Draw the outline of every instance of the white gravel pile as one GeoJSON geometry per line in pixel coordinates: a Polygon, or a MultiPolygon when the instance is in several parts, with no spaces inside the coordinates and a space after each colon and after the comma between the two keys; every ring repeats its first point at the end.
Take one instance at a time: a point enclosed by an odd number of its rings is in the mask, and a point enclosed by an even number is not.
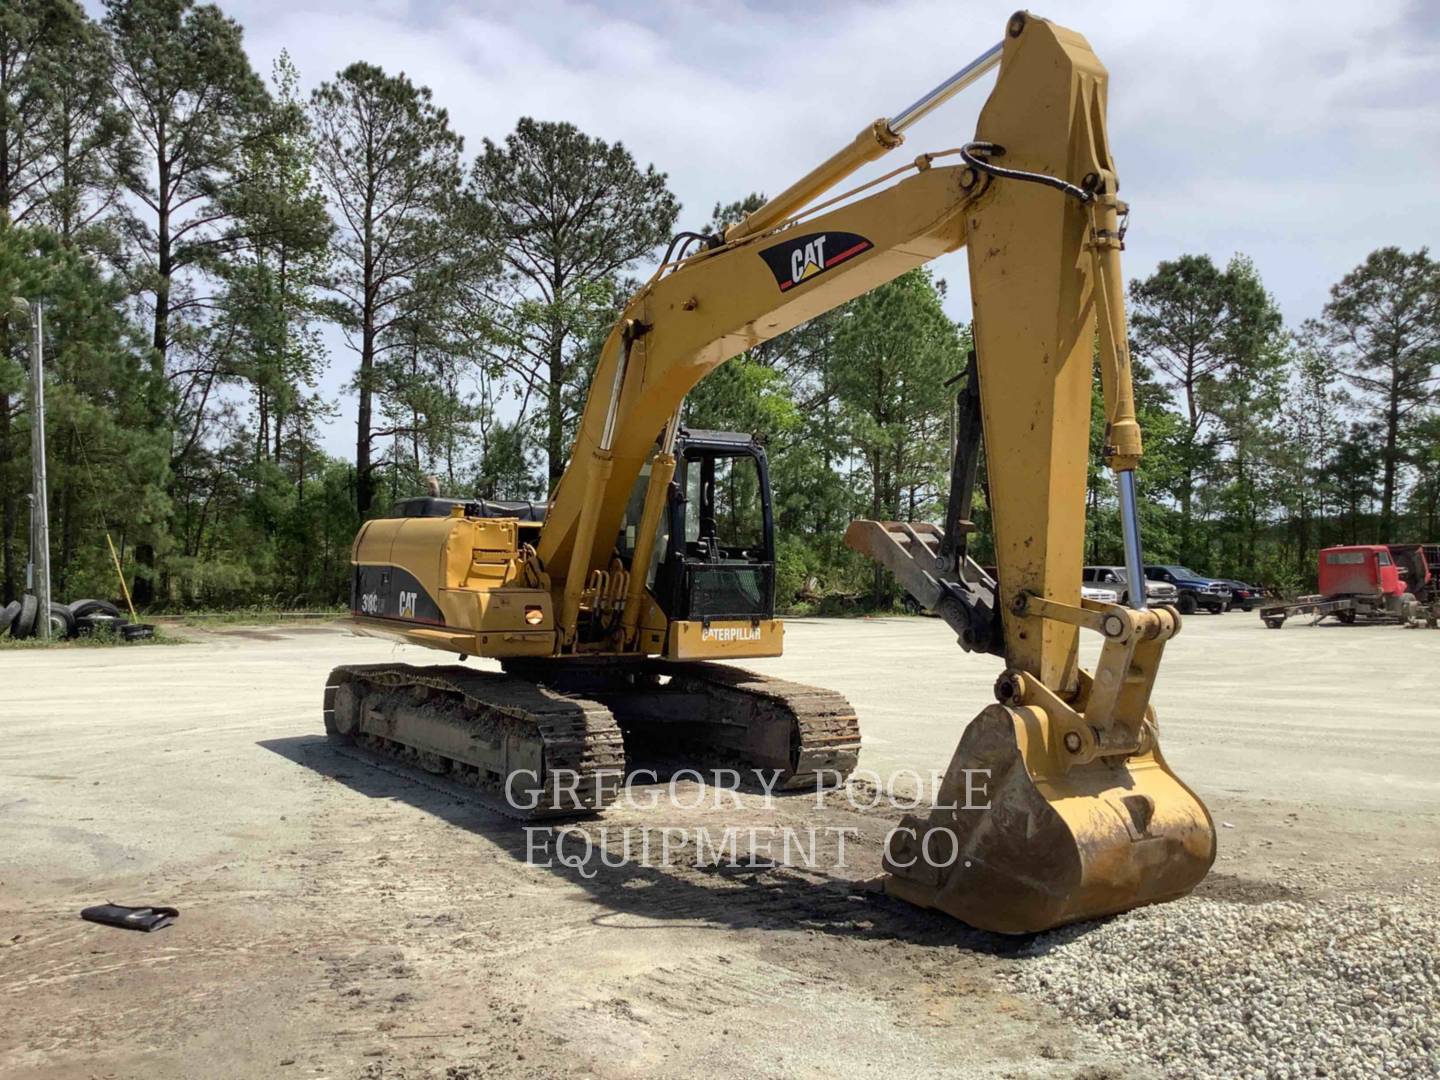
{"type": "Polygon", "coordinates": [[[1167,1076],[1214,1078],[1440,1076],[1440,917],[1435,896],[1416,888],[1402,900],[1286,901],[1246,904],[1190,899],[1143,909],[1103,924],[1085,924],[1040,936],[1019,958],[1014,975],[1021,989],[1044,998],[1125,1054],[1144,1056],[1167,1076]]]}

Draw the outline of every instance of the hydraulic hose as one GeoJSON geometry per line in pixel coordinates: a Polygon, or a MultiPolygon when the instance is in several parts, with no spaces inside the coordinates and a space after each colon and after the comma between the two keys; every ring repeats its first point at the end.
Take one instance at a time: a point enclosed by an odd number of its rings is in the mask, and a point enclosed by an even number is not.
{"type": "Polygon", "coordinates": [[[1051,175],[1006,168],[994,164],[989,158],[1004,156],[1005,147],[990,142],[978,141],[967,144],[960,149],[961,158],[972,168],[992,176],[1026,182],[1038,183],[1058,190],[1084,204],[1092,201],[1094,193],[1051,175]]]}

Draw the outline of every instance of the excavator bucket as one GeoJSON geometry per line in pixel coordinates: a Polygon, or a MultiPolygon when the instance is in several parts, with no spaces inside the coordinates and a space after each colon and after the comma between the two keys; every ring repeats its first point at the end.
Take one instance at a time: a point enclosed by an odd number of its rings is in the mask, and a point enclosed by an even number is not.
{"type": "Polygon", "coordinates": [[[887,892],[917,905],[941,910],[977,928],[1008,934],[1031,933],[1183,896],[1205,876],[1216,854],[1211,816],[1196,795],[1171,772],[1159,751],[1152,723],[1139,753],[1066,767],[1067,754],[1043,708],[994,704],[986,708],[965,730],[928,818],[909,815],[892,834],[884,860],[887,892]]]}
{"type": "MultiPolygon", "coordinates": [[[[1166,638],[1178,630],[1178,616],[1128,615],[1108,608],[1096,628],[1126,624],[1151,627],[1131,644],[1123,634],[1108,645],[1096,677],[1100,683],[1131,684],[1143,694],[1128,704],[1142,719],[1138,742],[1087,754],[1073,708],[1054,698],[1048,712],[1038,679],[1008,672],[996,686],[1002,702],[985,708],[966,728],[928,816],[908,815],[891,834],[884,860],[887,892],[917,905],[941,910],[978,928],[1009,934],[1031,933],[1185,895],[1207,874],[1215,855],[1214,825],[1202,801],[1171,772],[1160,752],[1154,714],[1144,702],[1166,638]]],[[[948,622],[969,651],[998,651],[990,627],[996,583],[971,559],[946,554],[945,533],[934,525],[855,520],[846,532],[845,543],[883,565],[916,600],[948,622]]],[[[1098,705],[1102,696],[1089,684],[1087,703],[1098,705]]]]}

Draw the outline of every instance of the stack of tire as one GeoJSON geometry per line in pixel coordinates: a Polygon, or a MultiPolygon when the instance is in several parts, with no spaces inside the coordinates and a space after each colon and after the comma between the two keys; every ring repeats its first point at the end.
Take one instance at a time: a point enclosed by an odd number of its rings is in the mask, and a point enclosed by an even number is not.
{"type": "MultiPolygon", "coordinates": [[[[150,636],[154,630],[147,625],[131,623],[114,604],[104,600],[84,599],[67,604],[52,602],[48,614],[51,640],[58,640],[98,634],[109,634],[127,640],[150,636]]],[[[0,609],[0,637],[7,635],[17,640],[40,636],[42,625],[39,601],[33,594],[27,594],[0,609]]]]}

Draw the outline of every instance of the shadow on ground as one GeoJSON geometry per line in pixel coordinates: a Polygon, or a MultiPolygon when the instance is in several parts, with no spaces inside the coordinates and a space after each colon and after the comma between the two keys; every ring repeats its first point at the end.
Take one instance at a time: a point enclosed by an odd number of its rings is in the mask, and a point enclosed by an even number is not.
{"type": "MultiPolygon", "coordinates": [[[[658,867],[631,860],[613,866],[591,858],[583,869],[531,862],[525,825],[481,806],[458,783],[418,773],[396,763],[375,761],[361,752],[336,746],[320,735],[263,740],[258,745],[370,798],[396,799],[482,837],[521,862],[528,862],[587,892],[609,910],[592,921],[616,926],[616,916],[632,915],[649,920],[671,920],[724,929],[803,930],[850,938],[903,941],[916,945],[955,948],[1002,958],[1044,950],[1043,936],[1009,937],[980,931],[942,915],[916,908],[854,882],[834,877],[818,879],[815,872],[784,866],[697,866],[690,862],[658,867]]],[[[642,923],[628,928],[643,931],[642,923]]]]}

